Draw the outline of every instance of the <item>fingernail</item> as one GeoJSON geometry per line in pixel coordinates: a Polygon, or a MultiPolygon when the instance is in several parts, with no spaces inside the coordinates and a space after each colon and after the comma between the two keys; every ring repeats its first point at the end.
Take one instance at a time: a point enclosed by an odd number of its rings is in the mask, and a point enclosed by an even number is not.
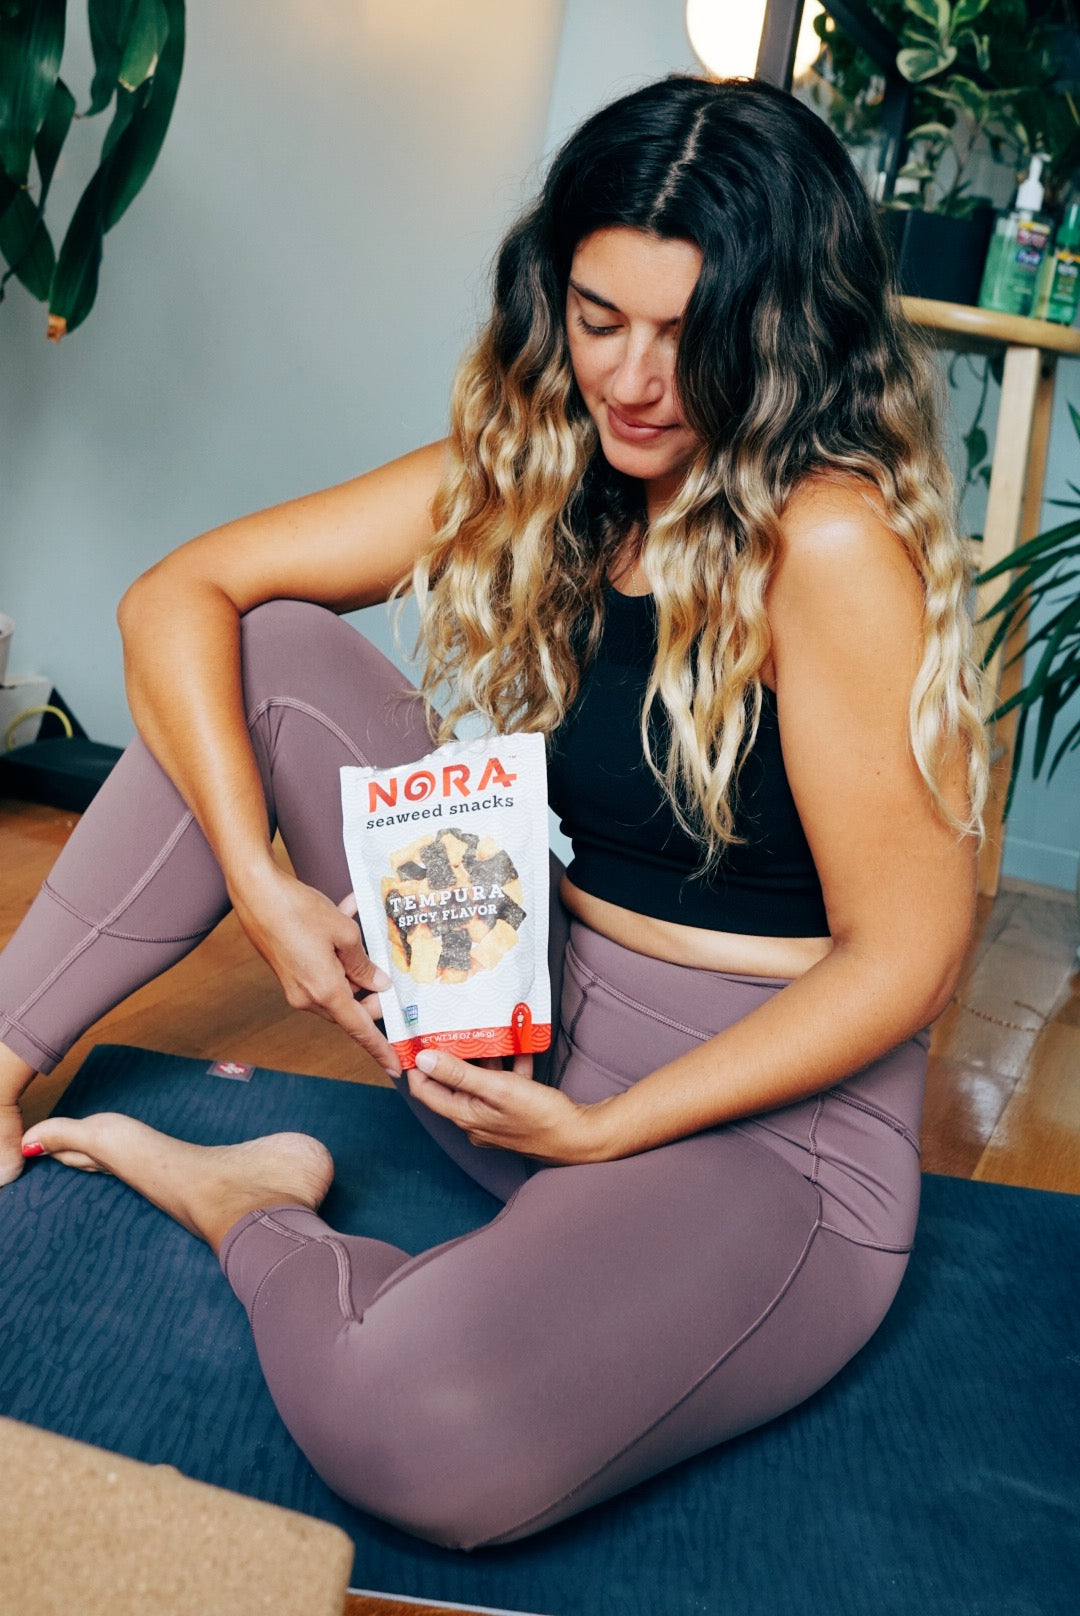
{"type": "Polygon", "coordinates": [[[45,1154],[45,1149],[42,1144],[35,1142],[31,1142],[22,1144],[22,1154],[24,1158],[31,1158],[41,1156],[45,1154]]]}
{"type": "Polygon", "coordinates": [[[433,1073],[437,1065],[438,1055],[434,1050],[422,1049],[415,1057],[415,1064],[418,1069],[429,1074],[433,1073]]]}
{"type": "Polygon", "coordinates": [[[388,974],[379,968],[376,968],[372,977],[372,986],[375,991],[383,991],[387,989],[391,986],[391,980],[388,974]]]}

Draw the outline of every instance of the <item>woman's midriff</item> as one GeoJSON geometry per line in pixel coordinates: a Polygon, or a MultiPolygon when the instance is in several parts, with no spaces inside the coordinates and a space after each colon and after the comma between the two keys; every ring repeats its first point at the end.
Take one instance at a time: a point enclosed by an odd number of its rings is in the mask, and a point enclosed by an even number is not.
{"type": "Polygon", "coordinates": [[[581,891],[563,875],[559,890],[566,909],[591,929],[630,950],[657,959],[694,968],[752,976],[794,978],[800,976],[832,951],[832,938],[784,938],[730,933],[683,925],[641,915],[581,891]]]}

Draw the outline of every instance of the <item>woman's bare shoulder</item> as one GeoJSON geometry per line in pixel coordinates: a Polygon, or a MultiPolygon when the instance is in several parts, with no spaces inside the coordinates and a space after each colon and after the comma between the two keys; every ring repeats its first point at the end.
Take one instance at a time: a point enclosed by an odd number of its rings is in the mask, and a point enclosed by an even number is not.
{"type": "Polygon", "coordinates": [[[826,548],[877,541],[901,545],[889,522],[881,491],[868,479],[857,474],[831,470],[811,474],[800,481],[787,500],[780,514],[780,530],[784,552],[820,546],[826,548]]]}
{"type": "Polygon", "coordinates": [[[922,585],[914,560],[890,521],[881,492],[869,480],[851,473],[813,474],[798,485],[781,511],[779,525],[780,543],[769,594],[775,599],[788,587],[803,592],[819,584],[839,599],[857,583],[883,589],[892,600],[902,599],[921,616],[922,585]]]}
{"type": "Polygon", "coordinates": [[[782,665],[799,645],[803,656],[838,658],[842,647],[845,658],[876,663],[880,658],[913,668],[922,634],[924,596],[923,583],[902,539],[890,525],[880,492],[866,480],[852,476],[808,477],[793,494],[780,518],[780,546],[766,598],[775,659],[782,665]]]}

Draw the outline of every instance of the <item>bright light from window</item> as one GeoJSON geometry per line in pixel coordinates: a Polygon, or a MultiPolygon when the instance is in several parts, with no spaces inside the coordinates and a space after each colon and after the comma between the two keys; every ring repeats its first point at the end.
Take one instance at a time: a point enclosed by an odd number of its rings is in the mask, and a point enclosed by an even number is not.
{"type": "MultiPolygon", "coordinates": [[[[754,75],[766,8],[766,0],[686,0],[686,27],[694,51],[709,73],[718,78],[754,75]]],[[[819,0],[805,0],[795,55],[794,76],[801,78],[819,56],[821,44],[813,28],[814,19],[825,10],[819,0]]]]}
{"type": "Polygon", "coordinates": [[[694,51],[709,73],[718,78],[741,76],[752,77],[755,71],[767,0],[688,0],[686,11],[686,27],[694,51]]]}
{"type": "Polygon", "coordinates": [[[813,26],[816,18],[825,13],[825,6],[818,0],[806,0],[803,11],[796,47],[793,72],[793,78],[797,80],[805,75],[816,61],[822,49],[822,43],[813,26]]]}

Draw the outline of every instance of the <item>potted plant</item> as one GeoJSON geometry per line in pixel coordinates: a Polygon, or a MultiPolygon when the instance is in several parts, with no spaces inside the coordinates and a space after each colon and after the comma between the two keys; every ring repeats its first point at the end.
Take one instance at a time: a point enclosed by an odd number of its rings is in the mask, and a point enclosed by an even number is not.
{"type": "Polygon", "coordinates": [[[96,296],[103,239],[141,189],[156,159],[170,121],[184,59],[185,0],[128,0],[123,6],[88,0],[89,28],[95,68],[87,108],[77,113],[75,97],[59,74],[65,35],[67,0],[4,0],[0,7],[0,254],[8,267],[0,280],[0,300],[12,275],[49,308],[48,336],[55,341],[84,321],[96,296]],[[44,215],[51,182],[74,119],[96,116],[113,107],[98,166],[83,191],[57,253],[44,215]]]}
{"type": "MultiPolygon", "coordinates": [[[[1025,543],[1000,562],[982,572],[976,581],[979,585],[1014,574],[1005,591],[984,616],[983,622],[997,621],[985,653],[986,661],[1037,613],[1042,621],[1026,638],[1022,649],[1009,657],[1006,665],[1037,654],[1032,671],[1018,690],[993,714],[996,719],[1017,708],[1019,712],[1006,814],[1010,805],[1030,719],[1035,719],[1033,775],[1037,778],[1047,760],[1059,721],[1080,689],[1080,517],[1075,517],[1025,543]]],[[[1080,717],[1074,709],[1068,716],[1073,720],[1058,741],[1047,768],[1048,781],[1067,753],[1080,748],[1080,717]]],[[[1060,506],[1080,511],[1080,485],[1068,483],[1077,499],[1053,501],[1060,506]]],[[[1080,412],[1070,404],[1071,420],[1080,439],[1080,412]]]]}
{"type": "MultiPolygon", "coordinates": [[[[1036,612],[1042,621],[1025,639],[1021,649],[1008,657],[1006,667],[1026,657],[1035,664],[1020,687],[994,713],[995,720],[1018,708],[1019,712],[1005,812],[1007,818],[1013,797],[1030,720],[1034,720],[1035,732],[1032,774],[1037,779],[1049,756],[1048,782],[1067,753],[1080,749],[1080,720],[1075,701],[1080,687],[1080,519],[1076,517],[1030,540],[1000,562],[982,572],[976,581],[980,585],[1013,573],[1012,581],[984,615],[983,622],[997,621],[983,659],[987,661],[1016,633],[1026,629],[1036,612]],[[1068,726],[1062,736],[1059,721],[1064,717],[1068,726]],[[1056,732],[1057,747],[1049,753],[1056,732]]],[[[1060,506],[1080,511],[1080,485],[1068,484],[1077,499],[1053,501],[1060,506]]],[[[1080,439],[1080,413],[1070,404],[1072,422],[1080,439]]],[[[1078,868],[1076,888],[1077,909],[1080,913],[1080,872],[1078,868]]]]}
{"type": "MultiPolygon", "coordinates": [[[[894,245],[903,290],[908,294],[970,304],[976,300],[993,218],[993,198],[973,191],[970,172],[983,151],[1018,173],[1034,150],[1046,151],[1050,159],[1045,175],[1051,205],[1080,164],[1080,112],[1072,92],[1076,35],[1072,0],[874,0],[873,12],[897,38],[896,69],[913,89],[913,121],[906,134],[907,150],[893,196],[883,199],[885,224],[894,245]]],[[[862,136],[872,118],[873,66],[827,16],[815,24],[827,49],[823,73],[840,93],[838,108],[856,103],[855,121],[862,136]]],[[[843,135],[853,115],[840,109],[829,118],[843,135]]]]}

